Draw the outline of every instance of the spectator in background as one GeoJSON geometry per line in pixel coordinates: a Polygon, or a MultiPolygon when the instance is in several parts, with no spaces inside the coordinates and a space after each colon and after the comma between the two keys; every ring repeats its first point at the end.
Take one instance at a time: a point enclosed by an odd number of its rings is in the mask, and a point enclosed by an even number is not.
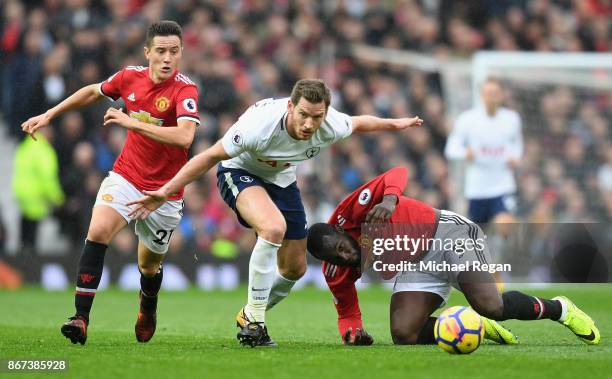
{"type": "Polygon", "coordinates": [[[6,115],[9,131],[11,136],[16,137],[19,135],[19,129],[20,121],[43,111],[45,104],[42,83],[42,56],[40,34],[34,31],[28,31],[24,37],[24,51],[19,54],[7,64],[3,67],[4,85],[4,107],[3,111],[6,115]]]}
{"type": "MultiPolygon", "coordinates": [[[[437,157],[443,153],[448,127],[440,76],[397,65],[355,59],[351,43],[415,51],[439,57],[469,57],[479,48],[530,51],[611,51],[612,43],[609,10],[601,1],[475,1],[456,0],[426,1],[408,0],[392,2],[352,1],[320,2],[312,0],[288,1],[233,1],[229,7],[226,1],[138,1],[108,0],[33,1],[7,0],[0,2],[0,63],[2,116],[7,127],[15,128],[14,93],[16,81],[11,72],[18,68],[14,62],[26,56],[40,64],[42,78],[28,77],[27,85],[41,86],[44,91],[18,89],[22,96],[20,105],[46,102],[48,107],[84,85],[106,79],[115,67],[143,64],[131,49],[142,39],[143,24],[153,17],[174,19],[184,24],[185,49],[182,70],[204,90],[199,99],[204,128],[197,129],[193,146],[203,143],[208,145],[217,140],[249,105],[271,93],[287,96],[293,83],[303,77],[322,77],[329,83],[335,98],[333,106],[348,114],[371,113],[384,117],[397,117],[402,114],[422,114],[428,127],[390,143],[385,135],[364,137],[336,147],[329,153],[329,174],[316,173],[317,180],[308,190],[325,196],[322,200],[337,203],[358,184],[395,165],[410,166],[410,196],[447,205],[453,193],[447,188],[454,183],[438,175],[445,169],[437,157]],[[29,33],[37,39],[41,54],[29,55],[25,36],[29,33]],[[372,157],[363,161],[363,151],[372,157]]],[[[594,171],[606,164],[605,154],[592,154],[602,149],[601,143],[610,140],[608,94],[582,97],[579,105],[560,101],[568,96],[555,89],[541,94],[542,104],[530,104],[519,111],[524,120],[525,143],[537,149],[527,153],[519,171],[520,216],[528,219],[540,217],[536,202],[545,197],[553,222],[564,212],[559,188],[571,168],[561,159],[562,176],[549,184],[539,171],[551,155],[562,156],[569,134],[578,133],[583,140],[586,160],[592,162],[594,171]]],[[[87,168],[96,174],[75,173],[73,184],[90,183],[109,169],[121,149],[124,136],[119,129],[97,128],[107,107],[103,103],[78,111],[82,120],[79,142],[94,143],[97,167],[87,168]]],[[[592,186],[588,183],[578,183],[592,217],[612,217],[612,196],[592,186]]],[[[74,133],[72,126],[57,131],[55,146],[63,159],[73,161],[74,133]]],[[[87,219],[93,202],[66,188],[67,203],[77,204],[78,220],[87,219]]],[[[225,217],[210,217],[205,210],[194,212],[193,225],[205,224],[208,230],[224,229],[225,217]]],[[[250,253],[251,235],[241,231],[236,239],[244,242],[243,254],[250,253]]],[[[196,193],[216,184],[214,178],[203,178],[196,193]]],[[[201,206],[212,210],[210,202],[220,202],[214,190],[201,206]]],[[[572,152],[580,150],[575,141],[572,152]]],[[[61,167],[79,166],[73,162],[61,167]]]]}
{"type": "Polygon", "coordinates": [[[21,211],[21,244],[24,252],[35,252],[37,244],[36,238],[39,222],[49,215],[52,208],[60,206],[64,200],[64,194],[60,185],[57,155],[51,144],[53,134],[52,129],[48,128],[43,130],[37,142],[27,136],[18,147],[15,155],[14,168],[14,174],[12,186],[14,195],[21,211]]]}

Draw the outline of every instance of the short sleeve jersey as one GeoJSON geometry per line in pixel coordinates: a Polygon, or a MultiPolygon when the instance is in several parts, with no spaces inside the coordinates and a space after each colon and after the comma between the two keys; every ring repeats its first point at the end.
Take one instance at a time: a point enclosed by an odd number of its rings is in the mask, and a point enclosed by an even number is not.
{"type": "Polygon", "coordinates": [[[516,184],[513,171],[508,164],[509,159],[520,159],[523,153],[523,144],[520,115],[516,112],[503,107],[499,108],[494,116],[489,116],[483,107],[477,107],[464,112],[459,116],[447,141],[445,152],[446,156],[451,159],[464,158],[468,147],[472,150],[474,157],[467,165],[465,181],[465,196],[469,199],[478,199],[491,198],[516,192],[516,184]]]}
{"type": "MultiPolygon", "coordinates": [[[[101,83],[100,93],[114,101],[123,97],[128,115],[140,121],[160,127],[177,126],[178,119],[185,119],[199,124],[198,103],[198,88],[189,78],[177,71],[168,79],[160,83],[155,83],[150,79],[148,67],[138,66],[128,66],[101,83]]],[[[118,173],[140,190],[156,190],[169,181],[188,160],[188,149],[161,143],[134,131],[128,131],[125,144],[113,167],[113,171],[118,173]]],[[[182,198],[182,189],[168,199],[175,200],[182,198]]]]}
{"type": "Polygon", "coordinates": [[[313,158],[324,148],[351,135],[352,131],[352,124],[351,117],[338,111],[330,106],[321,127],[307,140],[297,140],[290,136],[286,127],[287,106],[289,98],[264,99],[251,106],[228,131],[222,139],[222,145],[227,154],[232,158],[221,163],[225,168],[237,168],[245,170],[267,182],[285,188],[296,180],[296,166],[299,162],[313,158]]]}

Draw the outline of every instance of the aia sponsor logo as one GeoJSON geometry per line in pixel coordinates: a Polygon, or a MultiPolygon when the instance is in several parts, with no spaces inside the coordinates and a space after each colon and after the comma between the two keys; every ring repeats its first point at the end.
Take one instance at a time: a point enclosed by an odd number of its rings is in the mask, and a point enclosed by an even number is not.
{"type": "Polygon", "coordinates": [[[134,118],[145,123],[161,126],[163,125],[163,119],[159,119],[154,117],[148,112],[141,110],[137,112],[131,111],[130,112],[130,117],[134,118]]]}

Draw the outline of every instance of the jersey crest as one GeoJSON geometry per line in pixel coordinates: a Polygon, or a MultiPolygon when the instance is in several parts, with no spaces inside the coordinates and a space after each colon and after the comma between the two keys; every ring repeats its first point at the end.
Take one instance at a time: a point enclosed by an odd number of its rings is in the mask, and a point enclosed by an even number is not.
{"type": "Polygon", "coordinates": [[[305,154],[309,159],[312,158],[317,155],[320,151],[320,147],[312,147],[308,149],[307,149],[305,153],[305,154]]]}
{"type": "Polygon", "coordinates": [[[156,108],[159,112],[163,112],[167,110],[169,108],[170,104],[170,102],[168,98],[162,96],[156,99],[155,100],[154,104],[156,108]]]}

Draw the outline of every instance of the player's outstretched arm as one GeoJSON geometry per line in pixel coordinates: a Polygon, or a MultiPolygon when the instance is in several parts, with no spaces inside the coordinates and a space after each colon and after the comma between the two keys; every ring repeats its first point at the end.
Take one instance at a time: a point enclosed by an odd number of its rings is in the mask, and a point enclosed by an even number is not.
{"type": "Polygon", "coordinates": [[[219,162],[230,158],[222,146],[221,141],[217,141],[213,146],[195,156],[186,163],[172,179],[159,189],[155,191],[142,191],[146,196],[128,203],[127,205],[137,205],[129,214],[132,218],[143,220],[152,212],[158,208],[172,195],[178,192],[185,186],[204,174],[219,162]]]}
{"type": "Polygon", "coordinates": [[[423,120],[418,117],[392,119],[388,118],[381,118],[369,115],[362,115],[360,116],[355,116],[351,117],[353,128],[353,133],[363,133],[381,131],[400,131],[412,127],[419,127],[423,124],[423,120]]]}
{"type": "Polygon", "coordinates": [[[335,299],[334,304],[338,314],[337,325],[342,340],[345,345],[369,345],[373,344],[373,338],[364,330],[356,287],[354,283],[361,276],[359,270],[353,267],[339,266],[333,265],[327,262],[322,262],[322,270],[327,284],[335,299]]]}
{"type": "Polygon", "coordinates": [[[22,123],[21,127],[24,132],[29,134],[35,141],[36,139],[34,133],[39,129],[49,125],[50,120],[67,111],[87,106],[102,98],[102,95],[98,89],[101,84],[97,83],[86,86],[78,90],[73,94],[52,108],[40,115],[33,117],[22,123]]]}

